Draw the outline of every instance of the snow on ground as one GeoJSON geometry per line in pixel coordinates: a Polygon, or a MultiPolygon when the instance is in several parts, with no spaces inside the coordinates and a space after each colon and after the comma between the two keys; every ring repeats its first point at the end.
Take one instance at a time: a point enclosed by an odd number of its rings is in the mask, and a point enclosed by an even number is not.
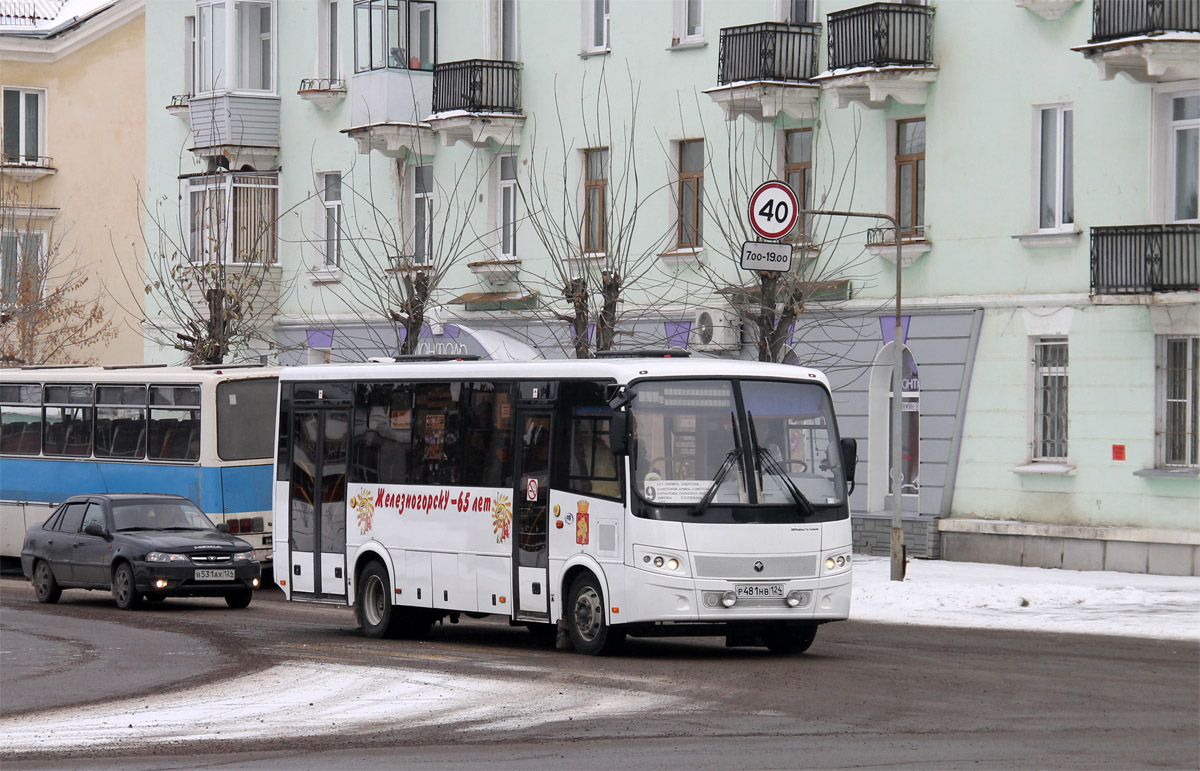
{"type": "Polygon", "coordinates": [[[934,560],[910,560],[904,582],[890,582],[890,558],[855,556],[851,618],[857,620],[928,625],[1200,640],[1200,578],[1151,575],[1101,571],[1075,571],[934,560]]]}
{"type": "MultiPolygon", "coordinates": [[[[397,729],[452,724],[469,730],[522,729],[572,714],[576,719],[645,713],[684,706],[663,683],[633,683],[615,678],[609,686],[590,679],[586,689],[555,680],[537,681],[497,666],[492,678],[449,675],[413,666],[387,669],[308,663],[285,663],[262,672],[184,692],[46,712],[0,720],[0,753],[143,745],[160,747],[184,740],[346,733],[392,725],[397,729]],[[262,694],[271,694],[271,708],[264,709],[262,694]]],[[[859,621],[1200,640],[1200,578],[1038,569],[984,564],[912,560],[904,582],[890,582],[888,557],[855,557],[851,618],[859,621]]]]}

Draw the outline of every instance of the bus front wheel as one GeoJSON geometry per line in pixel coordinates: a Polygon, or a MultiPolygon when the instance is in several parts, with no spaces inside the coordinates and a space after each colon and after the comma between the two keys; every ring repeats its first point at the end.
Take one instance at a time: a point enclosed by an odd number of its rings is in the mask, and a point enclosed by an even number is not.
{"type": "Polygon", "coordinates": [[[762,632],[762,639],[764,644],[772,653],[784,655],[803,653],[813,644],[817,630],[817,623],[801,623],[795,624],[781,623],[770,627],[762,632]]]}
{"type": "Polygon", "coordinates": [[[623,644],[626,635],[624,630],[610,625],[605,618],[605,609],[602,591],[596,578],[588,573],[575,578],[570,591],[567,612],[567,624],[572,644],[578,652],[588,655],[607,655],[617,652],[623,644]]]}
{"type": "Polygon", "coordinates": [[[390,581],[386,568],[379,561],[373,561],[364,570],[357,584],[356,606],[359,623],[367,636],[375,638],[395,637],[398,624],[397,609],[392,605],[390,581]]]}

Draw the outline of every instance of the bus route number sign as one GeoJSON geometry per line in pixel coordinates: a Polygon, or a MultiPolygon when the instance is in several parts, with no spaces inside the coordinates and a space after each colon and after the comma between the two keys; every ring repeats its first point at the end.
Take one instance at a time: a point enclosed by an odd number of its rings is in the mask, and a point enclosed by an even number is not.
{"type": "Polygon", "coordinates": [[[790,187],[781,181],[773,180],[762,184],[751,195],[749,205],[749,216],[751,228],[761,237],[768,239],[780,239],[789,233],[795,225],[798,217],[799,209],[797,197],[790,187]]]}

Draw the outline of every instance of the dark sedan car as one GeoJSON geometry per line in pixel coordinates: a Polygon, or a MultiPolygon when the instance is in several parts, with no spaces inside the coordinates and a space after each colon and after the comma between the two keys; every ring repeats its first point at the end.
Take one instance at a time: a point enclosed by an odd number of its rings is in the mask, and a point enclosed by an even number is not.
{"type": "Polygon", "coordinates": [[[46,522],[28,529],[21,556],[24,575],[32,581],[38,602],[55,603],[64,588],[110,589],[119,608],[136,609],[144,600],[157,601],[169,596],[222,596],[231,608],[248,607],[261,576],[261,564],[254,559],[251,545],[217,527],[193,502],[181,496],[142,494],[77,495],[64,502],[46,522]]]}

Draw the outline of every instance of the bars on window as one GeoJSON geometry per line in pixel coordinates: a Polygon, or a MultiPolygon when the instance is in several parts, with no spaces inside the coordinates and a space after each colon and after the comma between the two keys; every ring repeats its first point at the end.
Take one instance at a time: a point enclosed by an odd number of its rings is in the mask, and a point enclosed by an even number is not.
{"type": "Polygon", "coordinates": [[[1035,342],[1035,421],[1034,458],[1041,460],[1058,460],[1067,458],[1068,444],[1068,350],[1066,338],[1042,338],[1035,342]]]}

